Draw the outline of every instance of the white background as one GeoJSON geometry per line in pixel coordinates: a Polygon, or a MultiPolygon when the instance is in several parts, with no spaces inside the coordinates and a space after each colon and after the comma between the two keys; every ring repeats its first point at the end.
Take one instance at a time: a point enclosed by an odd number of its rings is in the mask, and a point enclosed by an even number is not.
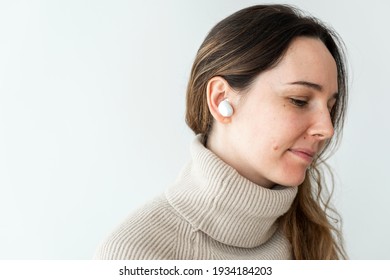
{"type": "MultiPolygon", "coordinates": [[[[99,241],[103,238],[134,209],[163,191],[174,179],[189,156],[189,144],[194,136],[184,123],[185,91],[191,65],[197,50],[207,33],[219,20],[240,9],[261,1],[193,0],[136,1],[82,0],[52,1],[0,0],[0,259],[90,259],[99,241]]],[[[351,84],[349,111],[342,145],[331,161],[336,171],[336,187],[334,203],[344,218],[344,231],[347,250],[351,259],[390,259],[390,204],[389,153],[390,133],[388,121],[390,117],[389,77],[390,41],[388,34],[390,5],[388,1],[344,1],[336,0],[320,1],[283,1],[294,4],[333,26],[343,38],[347,46],[350,64],[351,84]]]]}

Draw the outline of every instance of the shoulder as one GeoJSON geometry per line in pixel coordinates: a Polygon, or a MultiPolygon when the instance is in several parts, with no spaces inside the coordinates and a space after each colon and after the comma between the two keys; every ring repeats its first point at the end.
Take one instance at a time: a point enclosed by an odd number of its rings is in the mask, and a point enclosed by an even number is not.
{"type": "Polygon", "coordinates": [[[174,245],[176,238],[177,229],[183,221],[177,214],[167,201],[164,195],[161,195],[137,210],[132,214],[105,240],[100,245],[94,257],[96,259],[170,259],[175,258],[175,250],[174,245]]]}

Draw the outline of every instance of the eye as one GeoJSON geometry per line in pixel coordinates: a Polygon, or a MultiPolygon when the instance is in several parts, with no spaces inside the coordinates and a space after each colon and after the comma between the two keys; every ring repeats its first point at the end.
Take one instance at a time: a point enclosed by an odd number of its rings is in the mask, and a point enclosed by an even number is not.
{"type": "Polygon", "coordinates": [[[331,101],[328,107],[329,111],[330,113],[331,111],[331,114],[336,105],[337,101],[336,97],[335,99],[332,100],[332,103],[331,101]]]}
{"type": "Polygon", "coordinates": [[[307,105],[308,103],[307,101],[299,99],[294,98],[290,98],[290,102],[294,105],[298,107],[303,107],[307,105]]]}

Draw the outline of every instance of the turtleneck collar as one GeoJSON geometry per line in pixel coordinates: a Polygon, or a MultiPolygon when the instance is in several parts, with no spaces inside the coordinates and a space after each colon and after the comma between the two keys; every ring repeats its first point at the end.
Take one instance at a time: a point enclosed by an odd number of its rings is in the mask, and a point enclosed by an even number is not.
{"type": "Polygon", "coordinates": [[[259,246],[268,240],[275,232],[277,228],[276,220],[288,211],[297,193],[297,187],[285,187],[279,186],[269,189],[259,186],[240,175],[236,170],[224,162],[202,144],[202,135],[197,135],[191,146],[191,160],[184,168],[176,181],[166,192],[166,196],[172,207],[196,229],[201,231],[218,241],[228,245],[247,248],[259,246]]]}

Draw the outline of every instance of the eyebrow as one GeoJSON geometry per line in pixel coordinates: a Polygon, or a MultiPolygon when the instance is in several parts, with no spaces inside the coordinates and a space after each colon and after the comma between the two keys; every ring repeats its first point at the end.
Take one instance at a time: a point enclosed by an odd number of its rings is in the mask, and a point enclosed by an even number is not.
{"type": "Polygon", "coordinates": [[[308,87],[314,89],[318,91],[322,91],[323,89],[323,87],[321,85],[314,83],[306,81],[298,81],[290,83],[287,84],[294,85],[300,85],[308,87]]]}
{"type": "MultiPolygon", "coordinates": [[[[317,91],[321,91],[320,92],[323,90],[323,86],[319,84],[314,83],[302,80],[298,81],[292,82],[287,84],[292,85],[301,85],[307,87],[308,87],[317,91]]],[[[339,93],[337,92],[335,92],[332,97],[336,98],[336,100],[339,96],[339,93]]]]}

